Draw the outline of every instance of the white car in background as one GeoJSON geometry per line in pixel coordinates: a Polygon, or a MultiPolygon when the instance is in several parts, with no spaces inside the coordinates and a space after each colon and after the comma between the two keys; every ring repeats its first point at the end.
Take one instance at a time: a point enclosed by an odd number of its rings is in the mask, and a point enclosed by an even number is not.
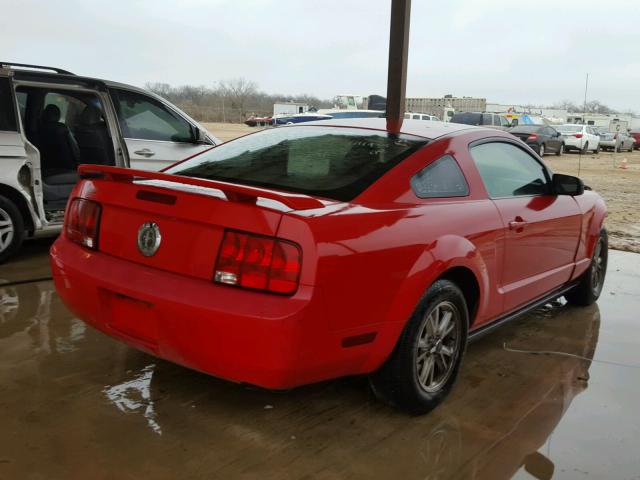
{"type": "Polygon", "coordinates": [[[422,120],[431,121],[439,121],[441,120],[437,117],[432,115],[420,113],[418,113],[408,112],[404,114],[404,119],[422,120]]]}
{"type": "Polygon", "coordinates": [[[104,80],[78,76],[57,68],[0,62],[0,263],[17,251],[25,238],[57,235],[62,227],[64,211],[69,196],[78,179],[77,165],[87,163],[150,170],[158,170],[221,143],[182,111],[157,95],[136,87],[104,80]]]}
{"type": "Polygon", "coordinates": [[[600,150],[600,138],[594,128],[594,127],[588,125],[570,124],[554,126],[557,131],[561,133],[561,137],[564,142],[564,151],[576,150],[586,154],[589,150],[597,154],[600,150]]]}

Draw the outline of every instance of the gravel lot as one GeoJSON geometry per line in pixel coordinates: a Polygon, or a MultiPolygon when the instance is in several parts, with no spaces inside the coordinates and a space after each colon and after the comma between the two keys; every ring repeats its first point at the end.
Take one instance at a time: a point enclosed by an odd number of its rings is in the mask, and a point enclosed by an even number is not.
{"type": "MultiPolygon", "coordinates": [[[[602,152],[597,155],[580,155],[576,153],[567,153],[559,157],[552,155],[546,155],[545,160],[555,172],[580,176],[588,186],[601,194],[607,203],[609,213],[606,222],[610,237],[610,248],[640,253],[640,150],[632,153],[618,153],[602,152]],[[619,168],[625,158],[627,159],[627,169],[619,168]]],[[[226,141],[258,130],[241,124],[203,123],[205,127],[220,139],[226,141]]]]}

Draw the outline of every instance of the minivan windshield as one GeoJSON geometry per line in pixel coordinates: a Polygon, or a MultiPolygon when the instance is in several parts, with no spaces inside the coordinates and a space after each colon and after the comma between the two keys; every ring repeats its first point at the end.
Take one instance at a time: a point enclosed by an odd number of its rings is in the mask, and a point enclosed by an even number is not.
{"type": "Polygon", "coordinates": [[[416,136],[355,128],[312,126],[293,126],[269,129],[228,142],[167,169],[164,173],[224,181],[319,196],[342,201],[350,201],[408,156],[428,143],[428,139],[416,136]]]}

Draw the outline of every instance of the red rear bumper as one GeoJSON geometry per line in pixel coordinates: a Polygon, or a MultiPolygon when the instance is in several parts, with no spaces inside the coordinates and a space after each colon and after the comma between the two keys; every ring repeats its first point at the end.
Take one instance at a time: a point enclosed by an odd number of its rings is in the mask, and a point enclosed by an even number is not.
{"type": "Polygon", "coordinates": [[[80,247],[60,237],[51,248],[51,262],[56,288],[64,303],[79,317],[103,332],[151,354],[218,377],[268,388],[285,388],[350,374],[365,373],[381,362],[371,358],[377,342],[345,349],[340,342],[348,335],[357,335],[365,332],[329,332],[320,290],[302,284],[295,295],[287,297],[217,285],[210,282],[162,271],[80,247]]]}

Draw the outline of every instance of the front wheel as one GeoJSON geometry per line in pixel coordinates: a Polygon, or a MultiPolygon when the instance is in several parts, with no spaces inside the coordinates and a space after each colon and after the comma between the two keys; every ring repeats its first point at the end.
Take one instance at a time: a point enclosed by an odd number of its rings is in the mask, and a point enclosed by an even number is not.
{"type": "Polygon", "coordinates": [[[444,400],[454,384],[466,348],[469,316],[465,299],[460,289],[453,283],[447,280],[438,280],[427,290],[405,327],[391,355],[379,370],[370,375],[370,382],[372,389],[378,398],[409,413],[416,415],[427,413],[444,400]]]}
{"type": "Polygon", "coordinates": [[[590,305],[597,301],[602,291],[606,273],[608,258],[608,238],[606,230],[604,227],[601,231],[595,247],[594,252],[590,266],[582,275],[577,286],[564,295],[568,302],[575,305],[585,306],[590,305]]]}
{"type": "Polygon", "coordinates": [[[22,216],[16,205],[4,196],[0,196],[0,264],[7,259],[20,248],[24,238],[24,224],[22,216]]]}

